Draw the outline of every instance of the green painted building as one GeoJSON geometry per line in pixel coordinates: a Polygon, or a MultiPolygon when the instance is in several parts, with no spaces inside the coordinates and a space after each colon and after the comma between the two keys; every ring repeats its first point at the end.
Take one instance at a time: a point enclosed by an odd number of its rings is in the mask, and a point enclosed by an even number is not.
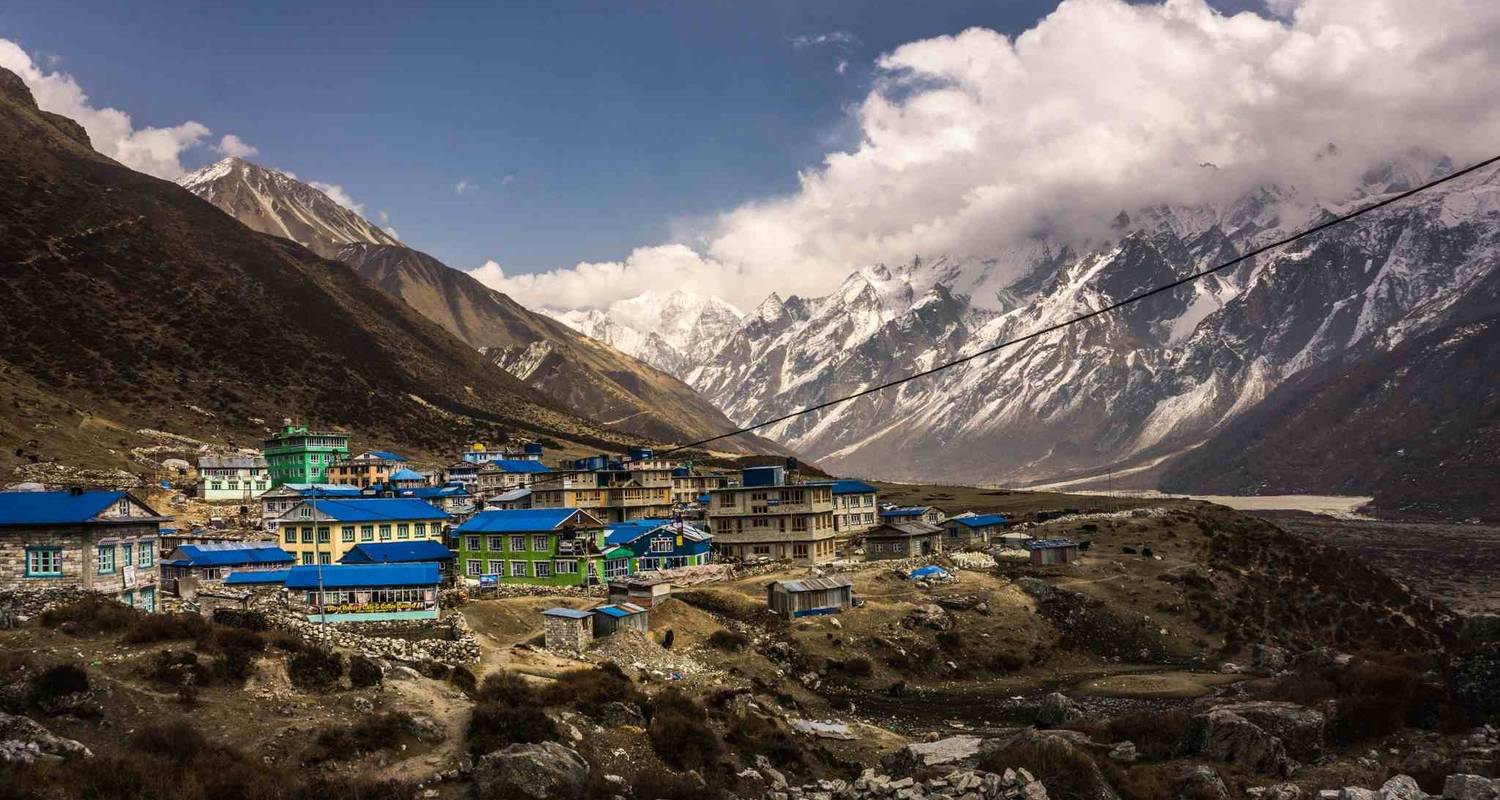
{"type": "Polygon", "coordinates": [[[349,438],[346,434],[309,431],[307,427],[288,424],[264,441],[264,455],[273,488],[290,483],[327,483],[330,465],[349,457],[349,438]]]}
{"type": "Polygon", "coordinates": [[[484,585],[491,582],[551,586],[586,586],[606,583],[608,567],[604,553],[605,525],[587,511],[571,508],[487,510],[476,515],[451,532],[458,539],[459,569],[466,580],[484,585]]]}

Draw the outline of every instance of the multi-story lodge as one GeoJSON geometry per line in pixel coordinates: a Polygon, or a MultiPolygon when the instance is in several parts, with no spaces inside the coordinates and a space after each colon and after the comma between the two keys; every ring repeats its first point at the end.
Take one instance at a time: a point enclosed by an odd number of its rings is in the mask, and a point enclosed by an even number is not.
{"type": "Polygon", "coordinates": [[[266,458],[257,456],[203,456],[198,459],[198,498],[210,502],[234,502],[249,503],[271,487],[266,458]]]}
{"type": "Polygon", "coordinates": [[[477,469],[475,487],[477,494],[486,498],[504,493],[513,489],[528,487],[551,471],[539,461],[496,459],[484,463],[477,469]]]}
{"type": "Polygon", "coordinates": [[[327,483],[330,465],[349,458],[349,438],[346,434],[310,431],[306,426],[292,426],[289,422],[264,442],[264,452],[273,488],[288,483],[327,483]]]}
{"type": "Polygon", "coordinates": [[[168,520],[125,491],[85,491],[76,489],[62,492],[0,492],[0,588],[38,590],[56,587],[80,588],[95,591],[146,611],[156,610],[157,540],[161,523],[168,520]]]}
{"type": "MultiPolygon", "coordinates": [[[[671,490],[671,471],[633,470],[614,468],[618,464],[607,464],[603,467],[569,472],[559,472],[532,484],[531,504],[533,509],[554,508],[573,508],[586,509],[603,521],[613,523],[653,517],[670,517],[672,513],[671,490]]],[[[583,459],[589,463],[595,459],[583,459]]]]}
{"type": "Polygon", "coordinates": [[[741,486],[712,491],[708,513],[709,529],[718,552],[727,557],[748,560],[760,558],[818,563],[834,559],[836,552],[836,535],[833,524],[834,509],[831,484],[787,484],[785,468],[779,467],[756,467],[744,470],[741,486]]]}
{"type": "Polygon", "coordinates": [[[709,472],[697,469],[691,466],[679,466],[672,471],[672,504],[677,505],[693,505],[698,503],[701,497],[714,490],[726,488],[730,485],[730,476],[726,473],[709,472]]]}
{"type": "Polygon", "coordinates": [[[605,538],[606,575],[611,579],[644,571],[708,564],[712,561],[711,538],[706,532],[690,523],[668,519],[643,519],[609,526],[605,538]]]}
{"type": "Polygon", "coordinates": [[[834,508],[834,528],[841,541],[847,541],[858,536],[880,524],[877,500],[877,490],[870,484],[857,480],[838,480],[831,483],[834,508]]]}
{"type": "Polygon", "coordinates": [[[295,556],[300,564],[334,564],[359,543],[433,539],[441,541],[449,515],[431,504],[415,498],[391,498],[327,499],[308,497],[280,516],[277,523],[283,548],[295,556]]]}
{"type": "Polygon", "coordinates": [[[334,484],[314,484],[297,483],[281,485],[260,495],[259,499],[262,509],[262,526],[269,531],[275,531],[278,523],[282,515],[308,497],[353,499],[363,496],[363,490],[359,487],[334,484]]]}
{"type": "MultiPolygon", "coordinates": [[[[481,512],[454,530],[459,546],[459,558],[465,578],[477,581],[488,578],[498,583],[516,583],[554,586],[597,585],[606,581],[604,522],[587,511],[574,508],[495,510],[481,512]]],[[[628,570],[629,555],[627,550],[618,558],[628,570]]]]}
{"type": "Polygon", "coordinates": [[[367,451],[358,455],[335,462],[329,466],[329,480],[333,483],[365,487],[388,482],[393,474],[405,468],[405,458],[391,451],[367,451]]]}
{"type": "Polygon", "coordinates": [[[481,465],[493,461],[541,461],[544,450],[542,445],[534,442],[525,444],[519,448],[489,448],[482,442],[474,443],[460,455],[461,460],[481,465]]]}

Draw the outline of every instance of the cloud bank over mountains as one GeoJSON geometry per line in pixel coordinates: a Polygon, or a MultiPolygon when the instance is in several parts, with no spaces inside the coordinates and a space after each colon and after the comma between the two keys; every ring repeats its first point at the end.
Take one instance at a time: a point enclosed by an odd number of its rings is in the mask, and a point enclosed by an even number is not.
{"type": "MultiPolygon", "coordinates": [[[[133,169],[166,179],[176,179],[186,172],[181,162],[182,155],[191,148],[204,144],[211,131],[207,126],[195,121],[187,121],[174,126],[137,128],[128,113],[114,108],[96,108],[73,77],[65,72],[44,70],[18,43],[0,37],[0,66],[18,74],[30,89],[41,109],[72,118],[83,126],[96,150],[133,169]]],[[[227,155],[249,156],[259,152],[237,136],[228,133],[213,148],[227,155]]]]}
{"type": "Polygon", "coordinates": [[[1119,0],[1067,0],[1036,26],[1013,39],[981,27],[900,46],[877,60],[875,85],[853,112],[861,137],[855,149],[827,154],[820,165],[799,174],[800,189],[791,195],[746,204],[713,219],[687,241],[635,249],[624,261],[582,264],[535,274],[508,274],[494,261],[474,270],[475,277],[531,306],[598,309],[645,291],[683,288],[751,307],[771,291],[809,295],[825,293],[860,265],[942,254],[983,257],[1036,234],[1082,240],[1103,234],[1118,211],[1165,203],[1216,202],[1269,182],[1296,186],[1306,195],[1336,198],[1376,164],[1414,148],[1443,152],[1462,162],[1490,155],[1500,135],[1500,7],[1488,0],[1277,0],[1265,14],[1222,15],[1200,0],[1134,6],[1119,0]]]}

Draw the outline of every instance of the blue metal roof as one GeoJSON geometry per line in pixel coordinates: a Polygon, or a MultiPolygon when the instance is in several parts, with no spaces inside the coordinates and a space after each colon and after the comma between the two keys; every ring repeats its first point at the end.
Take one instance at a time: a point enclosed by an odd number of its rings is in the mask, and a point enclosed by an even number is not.
{"type": "Polygon", "coordinates": [[[1077,543],[1070,539],[1062,538],[1054,538],[1028,541],[1022,544],[1027,549],[1053,549],[1077,546],[1077,543]]]}
{"type": "Polygon", "coordinates": [[[262,564],[289,564],[295,562],[295,557],[281,548],[277,542],[221,542],[202,544],[184,544],[177,547],[173,552],[182,556],[169,562],[175,566],[201,567],[262,564]]]}
{"type": "Polygon", "coordinates": [[[366,454],[375,458],[394,461],[405,462],[406,460],[404,457],[391,451],[377,450],[367,451],[366,454]]]}
{"type": "Polygon", "coordinates": [[[365,522],[419,520],[445,520],[450,516],[424,500],[412,498],[369,498],[353,499],[335,498],[317,501],[316,507],[319,514],[327,519],[340,522],[365,522]]]}
{"type": "Polygon", "coordinates": [[[578,513],[580,509],[570,508],[487,510],[476,515],[454,529],[454,534],[481,533],[518,533],[552,531],[578,513]]]}
{"type": "Polygon", "coordinates": [[[504,472],[533,474],[550,472],[550,469],[539,461],[529,460],[518,460],[500,459],[489,462],[495,465],[504,472]]]}
{"type": "Polygon", "coordinates": [[[281,487],[297,492],[303,496],[334,497],[361,497],[363,491],[359,486],[330,484],[286,483],[281,487]]]}
{"type": "Polygon", "coordinates": [[[430,486],[401,489],[394,490],[400,497],[413,497],[422,499],[435,498],[462,497],[468,496],[469,492],[464,486],[455,484],[436,487],[430,486]]]}
{"type": "Polygon", "coordinates": [[[618,618],[623,618],[629,616],[630,612],[613,605],[598,606],[593,610],[611,617],[618,618]]]}
{"type": "Polygon", "coordinates": [[[288,589],[306,590],[329,589],[435,586],[442,581],[437,563],[421,562],[417,563],[378,564],[300,565],[291,568],[285,584],[288,589]]]}
{"type": "Polygon", "coordinates": [[[982,515],[951,517],[946,522],[955,522],[973,528],[994,525],[1002,525],[1007,522],[1007,518],[998,514],[986,514],[982,515]]]}
{"type": "Polygon", "coordinates": [[[592,616],[592,612],[579,610],[568,608],[559,607],[548,609],[542,612],[544,616],[549,616],[560,617],[570,619],[585,619],[592,616]]]}
{"type": "MultiPolygon", "coordinates": [[[[67,491],[51,492],[0,492],[0,525],[78,524],[88,522],[110,508],[119,500],[128,494],[123,491],[86,491],[76,494],[67,491]]],[[[129,521],[150,521],[158,517],[138,518],[129,521]]]]}
{"type": "Polygon", "coordinates": [[[625,544],[664,526],[672,524],[673,520],[669,519],[639,519],[626,522],[611,524],[606,533],[605,544],[611,546],[625,544]]]}
{"type": "Polygon", "coordinates": [[[880,516],[885,517],[917,517],[922,515],[929,511],[931,507],[921,506],[916,507],[901,507],[886,509],[880,511],[880,516]]]}
{"type": "Polygon", "coordinates": [[[393,472],[390,476],[390,480],[418,480],[425,481],[427,476],[408,468],[404,468],[393,472]]]}
{"type": "Polygon", "coordinates": [[[837,480],[832,483],[832,493],[835,495],[877,493],[876,488],[869,484],[858,480],[837,480]]]}
{"type": "Polygon", "coordinates": [[[455,559],[455,554],[440,542],[432,539],[359,544],[352,548],[338,561],[342,564],[363,563],[390,563],[443,561],[455,559]]]}
{"type": "Polygon", "coordinates": [[[289,574],[289,570],[281,569],[279,570],[246,570],[233,572],[223,580],[226,585],[257,585],[284,584],[289,574]]]}

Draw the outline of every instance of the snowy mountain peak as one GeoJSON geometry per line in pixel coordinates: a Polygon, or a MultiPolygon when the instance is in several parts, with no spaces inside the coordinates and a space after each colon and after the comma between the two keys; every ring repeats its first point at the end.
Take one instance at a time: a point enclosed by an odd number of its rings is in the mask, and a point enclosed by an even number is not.
{"type": "Polygon", "coordinates": [[[177,182],[189,191],[215,205],[254,230],[297,241],[322,256],[332,259],[344,245],[361,243],[401,245],[392,234],[365,219],[321,190],[288,173],[258,165],[237,157],[228,157],[213,164],[182,176],[177,182]]]}

